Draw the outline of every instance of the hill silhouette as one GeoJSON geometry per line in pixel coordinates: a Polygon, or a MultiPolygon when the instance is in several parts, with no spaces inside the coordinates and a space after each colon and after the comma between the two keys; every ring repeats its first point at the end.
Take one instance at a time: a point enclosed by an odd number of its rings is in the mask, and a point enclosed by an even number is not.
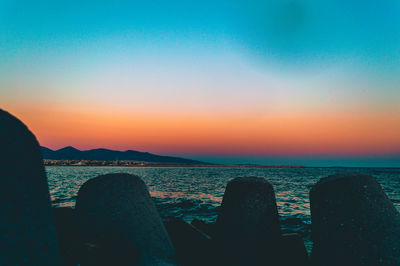
{"type": "Polygon", "coordinates": [[[41,147],[43,159],[56,160],[89,160],[112,161],[116,160],[139,161],[155,163],[180,164],[201,165],[207,165],[211,163],[177,157],[167,156],[158,155],[146,152],[142,152],[133,150],[121,151],[112,150],[100,148],[98,149],[84,150],[82,151],[70,146],[56,150],[52,150],[45,147],[41,147]]]}

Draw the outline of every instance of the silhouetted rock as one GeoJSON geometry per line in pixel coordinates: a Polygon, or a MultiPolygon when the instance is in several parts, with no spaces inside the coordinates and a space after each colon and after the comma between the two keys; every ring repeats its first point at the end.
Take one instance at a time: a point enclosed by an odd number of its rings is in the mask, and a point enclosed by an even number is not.
{"type": "Polygon", "coordinates": [[[229,182],[225,192],[217,221],[216,242],[221,258],[220,263],[226,265],[263,265],[268,264],[275,265],[277,258],[277,250],[279,243],[281,233],[274,191],[272,185],[263,178],[251,177],[245,178],[237,178],[229,182]]]}
{"type": "Polygon", "coordinates": [[[8,113],[0,109],[0,244],[0,265],[60,265],[60,258],[53,214],[51,207],[46,176],[42,160],[40,147],[35,137],[22,122],[8,113]]]}
{"type": "Polygon", "coordinates": [[[199,219],[196,218],[192,220],[191,225],[198,229],[199,230],[212,238],[215,236],[215,224],[213,223],[207,223],[199,219]]]}
{"type": "Polygon", "coordinates": [[[179,262],[183,265],[206,265],[210,264],[210,258],[211,244],[210,237],[206,235],[191,225],[187,223],[181,219],[173,218],[164,222],[164,223],[170,237],[175,247],[178,256],[179,262]]]}
{"type": "Polygon", "coordinates": [[[145,184],[139,177],[127,174],[108,174],[91,179],[82,185],[78,194],[75,211],[76,227],[79,234],[81,252],[81,263],[85,265],[161,265],[174,265],[175,251],[145,184]]]}
{"type": "Polygon", "coordinates": [[[308,254],[303,241],[300,235],[296,233],[292,233],[290,234],[282,234],[281,243],[280,256],[281,260],[280,265],[285,266],[305,266],[309,265],[308,254]]]}
{"type": "Polygon", "coordinates": [[[400,215],[374,178],[366,175],[353,173],[351,174],[338,174],[321,179],[311,190],[310,197],[312,220],[312,231],[314,243],[312,253],[312,261],[314,265],[400,265],[400,215]]]}
{"type": "Polygon", "coordinates": [[[62,261],[62,265],[67,266],[71,265],[75,265],[78,263],[76,258],[75,249],[77,243],[75,233],[72,226],[73,224],[73,218],[74,212],[73,208],[65,207],[60,207],[56,208],[53,208],[54,212],[55,222],[59,243],[60,250],[62,261]]]}

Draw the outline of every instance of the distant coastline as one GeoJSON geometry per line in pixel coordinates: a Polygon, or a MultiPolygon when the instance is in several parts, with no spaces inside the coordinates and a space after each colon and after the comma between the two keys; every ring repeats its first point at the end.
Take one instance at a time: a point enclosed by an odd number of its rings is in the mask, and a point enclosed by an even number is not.
{"type": "Polygon", "coordinates": [[[101,148],[88,150],[80,150],[70,146],[56,150],[52,150],[45,147],[41,147],[42,155],[43,159],[48,160],[47,164],[52,165],[73,165],[80,166],[78,165],[109,166],[143,166],[149,164],[176,165],[213,165],[210,163],[191,159],[153,154],[151,153],[132,150],[120,151],[101,148]]]}
{"type": "Polygon", "coordinates": [[[305,168],[305,166],[299,165],[263,165],[245,164],[233,165],[211,164],[183,164],[165,163],[147,162],[141,161],[119,160],[112,161],[108,160],[54,160],[44,159],[43,161],[45,166],[83,166],[122,167],[171,167],[194,168],[305,168]]]}

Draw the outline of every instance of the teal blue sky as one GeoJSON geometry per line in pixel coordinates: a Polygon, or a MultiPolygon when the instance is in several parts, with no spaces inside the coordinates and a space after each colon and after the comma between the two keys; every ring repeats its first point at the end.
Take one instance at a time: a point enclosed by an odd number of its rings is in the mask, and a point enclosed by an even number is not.
{"type": "Polygon", "coordinates": [[[382,1],[305,1],[263,1],[259,0],[241,1],[8,1],[2,0],[1,5],[1,44],[3,63],[17,61],[19,56],[26,60],[44,53],[50,56],[70,55],[107,50],[106,44],[113,47],[113,53],[135,52],[137,48],[166,49],[170,52],[180,53],[179,48],[203,49],[220,50],[225,47],[245,50],[261,64],[275,63],[288,67],[295,67],[295,62],[302,65],[313,63],[319,66],[349,60],[375,70],[379,69],[384,72],[398,71],[399,63],[399,2],[394,0],[382,1]]]}
{"type": "MultiPolygon", "coordinates": [[[[346,121],[343,117],[361,114],[350,121],[357,121],[367,129],[373,129],[376,122],[388,118],[384,125],[400,121],[400,0],[375,1],[302,0],[192,1],[32,1],[0,0],[0,105],[26,119],[38,133],[38,138],[43,144],[54,148],[71,145],[81,148],[96,148],[80,145],[84,142],[66,143],[46,133],[45,122],[33,119],[29,114],[38,113],[46,106],[85,113],[102,109],[113,110],[119,114],[160,114],[173,116],[186,115],[229,117],[248,116],[250,120],[257,116],[298,116],[303,120],[317,113],[326,114],[337,122],[346,121]]],[[[316,152],[303,151],[311,157],[298,157],[298,149],[295,156],[289,153],[282,157],[271,157],[268,147],[239,156],[211,147],[204,150],[193,148],[189,150],[138,145],[152,152],[207,158],[216,162],[296,163],[324,165],[328,164],[400,166],[400,132],[396,140],[396,133],[400,126],[394,125],[355,143],[353,149],[345,148],[369,156],[348,154],[343,158],[338,151],[330,152],[331,146],[326,144],[328,157],[321,161],[318,155],[323,148],[321,143],[316,152]],[[385,145],[382,149],[377,149],[378,143],[385,145]]],[[[290,151],[288,142],[282,141],[281,150],[290,151]]],[[[135,148],[135,142],[126,143],[126,149],[135,148]]],[[[99,146],[116,147],[115,143],[111,142],[99,146]]],[[[193,137],[193,143],[200,141],[193,137]]]]}

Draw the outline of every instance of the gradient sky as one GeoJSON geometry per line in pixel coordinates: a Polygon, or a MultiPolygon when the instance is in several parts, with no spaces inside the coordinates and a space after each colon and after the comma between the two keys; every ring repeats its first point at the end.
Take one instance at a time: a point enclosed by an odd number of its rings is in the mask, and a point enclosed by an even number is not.
{"type": "Polygon", "coordinates": [[[374,1],[317,1],[254,0],[240,1],[32,1],[0,0],[0,107],[16,115],[28,125],[43,146],[55,149],[70,145],[82,149],[102,147],[121,150],[132,149],[162,154],[177,155],[223,163],[301,164],[312,166],[400,166],[400,2],[396,0],[374,1]]]}

